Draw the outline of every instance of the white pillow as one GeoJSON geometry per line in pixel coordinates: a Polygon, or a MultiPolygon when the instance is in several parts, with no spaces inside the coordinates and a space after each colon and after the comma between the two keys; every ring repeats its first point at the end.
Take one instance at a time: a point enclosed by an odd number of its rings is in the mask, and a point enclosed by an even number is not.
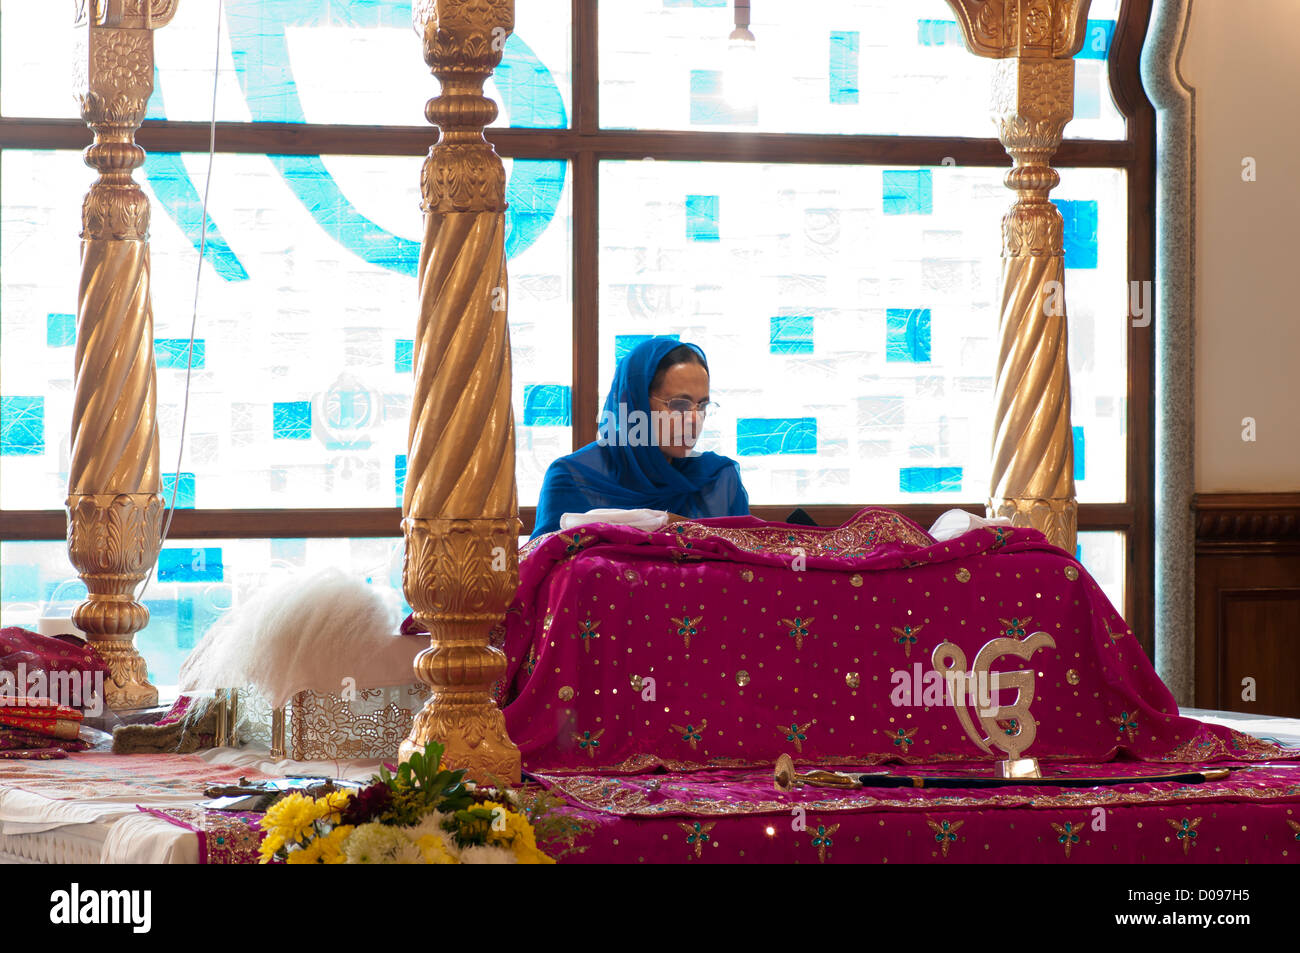
{"type": "Polygon", "coordinates": [[[668,518],[667,511],[648,509],[630,509],[598,508],[582,513],[563,513],[560,520],[560,529],[570,530],[578,526],[595,523],[605,523],[629,526],[650,532],[667,524],[668,518]]]}

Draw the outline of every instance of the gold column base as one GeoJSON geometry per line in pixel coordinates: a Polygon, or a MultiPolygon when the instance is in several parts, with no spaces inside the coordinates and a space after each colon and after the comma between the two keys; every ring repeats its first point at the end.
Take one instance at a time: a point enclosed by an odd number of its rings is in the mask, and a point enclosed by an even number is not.
{"type": "Polygon", "coordinates": [[[991,517],[1010,517],[1013,526],[1033,528],[1043,532],[1049,542],[1073,555],[1076,549],[1077,535],[1078,503],[1075,499],[1042,499],[1024,498],[1016,499],[1004,498],[997,502],[989,501],[987,508],[991,517]]]}
{"type": "Polygon", "coordinates": [[[159,692],[148,680],[147,666],[134,644],[134,634],[146,625],[150,616],[146,607],[135,601],[135,589],[146,577],[160,549],[164,502],[158,493],[70,494],[66,504],[69,518],[68,543],[70,560],[87,586],[89,598],[73,611],[72,620],[109,668],[104,701],[108,708],[120,711],[157,705],[159,692]]]}
{"type": "MultiPolygon", "coordinates": [[[[399,747],[399,759],[404,762],[414,751],[423,751],[428,742],[439,742],[445,746],[443,760],[446,767],[467,769],[467,775],[479,783],[494,780],[516,784],[521,782],[522,759],[520,751],[508,736],[502,713],[490,697],[485,700],[482,692],[460,692],[435,689],[435,694],[415,717],[411,732],[399,747]]],[[[423,680],[425,676],[421,664],[426,654],[438,651],[430,649],[417,658],[416,669],[423,680]]],[[[488,650],[499,655],[497,649],[488,650]]]]}
{"type": "Polygon", "coordinates": [[[431,696],[414,720],[412,730],[398,751],[401,761],[433,741],[444,745],[444,763],[451,768],[465,768],[469,777],[482,783],[494,779],[514,784],[521,780],[521,754],[507,734],[503,717],[491,694],[492,685],[506,673],[507,661],[503,653],[489,644],[489,632],[502,616],[518,582],[517,546],[520,522],[514,517],[490,519],[403,519],[406,548],[403,587],[417,619],[430,630],[430,645],[414,659],[416,677],[431,688],[431,696]]]}

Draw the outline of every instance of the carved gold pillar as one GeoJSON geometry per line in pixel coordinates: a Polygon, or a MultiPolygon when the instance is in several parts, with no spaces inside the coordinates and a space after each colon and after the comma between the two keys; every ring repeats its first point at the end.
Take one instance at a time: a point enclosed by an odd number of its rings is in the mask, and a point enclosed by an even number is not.
{"type": "Polygon", "coordinates": [[[158,692],[148,681],[146,664],[134,646],[134,633],[144,627],[150,615],[134,592],[158,556],[164,504],[161,495],[148,237],[150,211],[147,198],[131,176],[146,154],[133,142],[153,86],[153,32],[174,16],[177,0],[94,0],[78,5],[78,91],[82,117],[94,133],[94,142],[84,151],[85,162],[99,173],[84,200],[75,366],[75,387],[67,506],[69,558],[88,588],[88,599],[74,610],[73,619],[111,669],[105,701],[114,710],[156,705],[158,692]]]}
{"type": "Polygon", "coordinates": [[[1017,197],[1003,219],[1002,288],[989,513],[1012,518],[1013,525],[1040,528],[1052,543],[1074,553],[1077,527],[1065,298],[1062,215],[1048,197],[1060,177],[1049,165],[1073,112],[1074,56],[1082,46],[1090,0],[947,0],[957,16],[969,49],[977,55],[998,59],[993,92],[993,107],[1001,141],[1014,162],[1004,181],[1017,197]]]}
{"type": "Polygon", "coordinates": [[[484,83],[499,62],[514,19],[514,0],[423,0],[413,6],[414,25],[423,38],[425,59],[442,85],[441,94],[428,102],[425,115],[442,130],[422,169],[425,227],[418,272],[420,310],[415,342],[415,389],[411,414],[403,519],[406,553],[402,586],[417,618],[429,628],[432,643],[416,657],[415,674],[433,690],[400,751],[402,760],[432,740],[444,744],[446,761],[480,779],[492,776],[518,782],[522,761],[489,690],[507,669],[504,654],[488,645],[488,632],[502,617],[518,582],[517,545],[519,532],[506,291],[504,167],[482,131],[497,115],[496,105],[483,94],[484,83]]]}

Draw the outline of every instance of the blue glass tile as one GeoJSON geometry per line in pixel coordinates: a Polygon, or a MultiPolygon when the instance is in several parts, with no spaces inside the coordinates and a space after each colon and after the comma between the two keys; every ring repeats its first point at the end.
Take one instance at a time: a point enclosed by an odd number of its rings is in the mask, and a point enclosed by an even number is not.
{"type": "MultiPolygon", "coordinates": [[[[187,337],[183,339],[155,339],[154,344],[157,367],[164,369],[185,369],[190,359],[188,354],[190,341],[187,337]]],[[[205,367],[205,339],[195,339],[193,343],[192,367],[197,370],[205,367]]]]}
{"type": "Polygon", "coordinates": [[[1089,19],[1087,24],[1084,42],[1080,52],[1076,55],[1075,59],[1084,59],[1107,60],[1116,26],[1115,20],[1093,20],[1089,19]]]}
{"type": "Polygon", "coordinates": [[[567,172],[566,160],[515,158],[512,162],[505,197],[507,203],[505,248],[508,258],[514,258],[529,248],[545,231],[557,212],[567,172]]]}
{"type": "Polygon", "coordinates": [[[773,316],[770,320],[770,352],[777,354],[809,354],[813,352],[813,315],[791,315],[789,316],[773,316]]]}
{"type": "Polygon", "coordinates": [[[686,200],[686,233],[689,241],[719,241],[720,235],[719,227],[720,205],[720,197],[715,195],[687,195],[686,200]]]}
{"type": "Polygon", "coordinates": [[[397,339],[395,343],[395,350],[394,365],[396,373],[413,373],[413,340],[397,339]]]}
{"type": "Polygon", "coordinates": [[[407,454],[395,455],[395,481],[396,505],[401,508],[403,501],[407,470],[407,454]]]}
{"type": "Polygon", "coordinates": [[[1084,81],[1083,76],[1076,77],[1074,111],[1074,119],[1098,119],[1101,114],[1101,83],[1096,81],[1084,81]]]}
{"type": "Polygon", "coordinates": [[[858,31],[831,31],[830,36],[829,65],[829,96],[831,104],[857,104],[859,100],[859,57],[860,35],[858,31]]]}
{"type": "Polygon", "coordinates": [[[187,595],[180,595],[176,600],[176,648],[187,649],[193,648],[196,640],[195,635],[195,610],[194,597],[187,595]]]}
{"type": "MultiPolygon", "coordinates": [[[[615,336],[615,363],[619,361],[636,347],[653,336],[646,334],[624,334],[615,336]]],[[[680,341],[680,334],[662,335],[680,341]]]]}
{"type": "Polygon", "coordinates": [[[948,467],[905,467],[899,469],[899,488],[901,492],[910,493],[961,492],[963,468],[947,466],[948,467]]]}
{"type": "Polygon", "coordinates": [[[1056,200],[1063,218],[1064,236],[1064,263],[1066,268],[1093,269],[1098,268],[1098,203],[1094,200],[1056,200]]]}
{"type": "Polygon", "coordinates": [[[921,214],[928,215],[933,213],[933,194],[931,170],[882,170],[883,184],[882,189],[883,211],[886,215],[921,214]]]}
{"type": "Polygon", "coordinates": [[[757,123],[757,105],[739,108],[727,101],[724,93],[723,72],[718,70],[692,70],[690,76],[690,122],[694,124],[715,125],[752,125],[757,123]]]}
{"type": "Polygon", "coordinates": [[[76,328],[76,316],[72,314],[60,313],[47,313],[47,347],[67,347],[75,344],[76,328]]]}
{"type": "Polygon", "coordinates": [[[917,19],[917,42],[919,46],[939,46],[962,45],[965,44],[956,20],[927,19],[917,19]]]}
{"type": "Polygon", "coordinates": [[[305,565],[306,557],[306,539],[271,539],[270,544],[270,552],[272,561],[278,561],[297,566],[305,565]]]}
{"type": "Polygon", "coordinates": [[[281,439],[306,440],[311,438],[311,404],[307,401],[296,401],[294,402],[274,402],[273,407],[273,439],[281,439]]]}
{"type": "Polygon", "coordinates": [[[175,471],[162,474],[162,494],[165,505],[171,506],[173,488],[176,487],[176,501],[174,506],[178,509],[195,507],[195,474],[183,472],[179,474],[179,484],[177,484],[175,471]]]}
{"type": "Polygon", "coordinates": [[[523,425],[528,426],[569,426],[571,421],[571,389],[568,385],[548,384],[524,385],[523,425]]]}
{"type": "MultiPolygon", "coordinates": [[[[144,174],[160,206],[173,221],[197,251],[202,246],[204,250],[204,257],[220,277],[231,282],[247,280],[249,276],[244,266],[223,235],[210,214],[205,221],[202,211],[202,199],[179,153],[150,152],[144,167],[144,174]]],[[[149,118],[163,118],[155,104],[159,95],[157,83],[155,92],[150,101],[149,118]]]]}
{"type": "Polygon", "coordinates": [[[38,602],[40,598],[40,566],[33,564],[21,564],[7,563],[0,567],[0,601],[7,603],[23,602],[28,603],[38,602]]]}
{"type": "Polygon", "coordinates": [[[737,422],[737,455],[744,456],[782,454],[815,454],[817,450],[817,421],[815,417],[796,417],[792,418],[740,418],[737,422]]]}
{"type": "Polygon", "coordinates": [[[0,396],[0,456],[35,456],[45,453],[44,424],[44,398],[33,396],[0,396]]]}
{"type": "Polygon", "coordinates": [[[886,313],[887,321],[886,361],[923,363],[931,361],[931,309],[905,309],[889,308],[886,313]]]}
{"type": "Polygon", "coordinates": [[[164,548],[159,555],[157,578],[159,582],[221,582],[223,578],[223,550],[219,547],[196,548],[179,547],[175,548],[164,548]]]}
{"type": "Polygon", "coordinates": [[[1073,438],[1074,468],[1074,480],[1084,480],[1086,476],[1086,448],[1084,426],[1075,426],[1072,428],[1073,438]]]}
{"type": "Polygon", "coordinates": [[[563,99],[554,76],[528,45],[512,33],[507,39],[501,62],[494,71],[492,76],[512,128],[567,128],[568,121],[563,99]]]}

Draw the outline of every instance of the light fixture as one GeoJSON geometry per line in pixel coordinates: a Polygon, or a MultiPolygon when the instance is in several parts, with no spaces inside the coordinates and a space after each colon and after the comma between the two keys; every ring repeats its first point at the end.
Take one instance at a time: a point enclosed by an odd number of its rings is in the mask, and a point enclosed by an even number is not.
{"type": "Polygon", "coordinates": [[[723,86],[724,98],[728,105],[737,110],[751,110],[757,107],[757,87],[758,77],[756,39],[750,29],[750,0],[734,0],[734,29],[729,35],[727,59],[723,86]]]}

